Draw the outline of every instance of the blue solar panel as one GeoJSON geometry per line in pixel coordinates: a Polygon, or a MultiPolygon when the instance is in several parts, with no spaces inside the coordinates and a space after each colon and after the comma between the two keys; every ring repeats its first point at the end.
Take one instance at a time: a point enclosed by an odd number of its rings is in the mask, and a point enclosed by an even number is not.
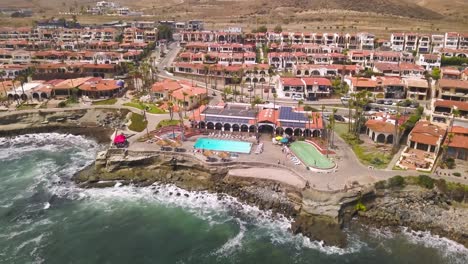
{"type": "Polygon", "coordinates": [[[302,113],[298,113],[293,111],[292,107],[281,107],[280,110],[279,120],[293,120],[304,121],[308,121],[307,117],[302,113]]]}
{"type": "Polygon", "coordinates": [[[221,123],[230,123],[243,124],[247,124],[249,123],[249,119],[228,118],[223,117],[219,117],[207,116],[206,118],[206,122],[221,123]]]}
{"type": "Polygon", "coordinates": [[[306,123],[290,122],[281,122],[281,126],[283,127],[300,128],[304,128],[306,127],[306,123]]]}

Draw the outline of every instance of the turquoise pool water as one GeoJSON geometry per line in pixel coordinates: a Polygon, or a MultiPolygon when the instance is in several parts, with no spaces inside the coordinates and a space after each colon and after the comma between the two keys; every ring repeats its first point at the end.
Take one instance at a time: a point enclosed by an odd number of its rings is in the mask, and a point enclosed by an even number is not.
{"type": "Polygon", "coordinates": [[[241,141],[223,140],[207,138],[199,138],[196,142],[194,146],[197,149],[201,149],[217,151],[221,151],[241,153],[250,153],[252,145],[252,143],[244,142],[241,141]]]}

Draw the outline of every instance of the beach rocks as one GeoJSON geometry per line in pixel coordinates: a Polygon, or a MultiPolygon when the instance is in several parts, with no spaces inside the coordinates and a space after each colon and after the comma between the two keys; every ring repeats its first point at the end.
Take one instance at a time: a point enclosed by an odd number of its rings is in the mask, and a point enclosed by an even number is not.
{"type": "Polygon", "coordinates": [[[451,202],[445,195],[434,190],[427,190],[412,186],[402,190],[394,190],[379,194],[370,204],[367,211],[358,213],[359,218],[362,222],[378,226],[405,226],[418,231],[430,231],[436,234],[452,239],[461,243],[468,247],[468,209],[464,206],[450,206],[451,202]]]}

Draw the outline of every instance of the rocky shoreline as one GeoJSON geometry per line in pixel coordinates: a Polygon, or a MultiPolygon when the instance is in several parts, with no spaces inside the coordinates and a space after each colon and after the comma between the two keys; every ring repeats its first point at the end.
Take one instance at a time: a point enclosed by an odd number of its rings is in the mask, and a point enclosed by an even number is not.
{"type": "Polygon", "coordinates": [[[129,111],[125,109],[118,110],[114,109],[89,109],[75,110],[63,109],[63,111],[56,112],[44,111],[40,111],[33,113],[26,113],[20,112],[14,113],[10,113],[4,116],[0,115],[0,137],[9,137],[26,134],[37,133],[60,133],[87,136],[94,139],[99,143],[108,143],[110,140],[110,136],[114,131],[114,129],[122,126],[126,116],[129,111]]]}
{"type": "MultiPolygon", "coordinates": [[[[468,209],[466,198],[464,203],[457,203],[437,190],[427,190],[413,185],[397,190],[392,189],[380,190],[370,187],[349,190],[345,192],[324,192],[307,188],[303,189],[266,179],[239,177],[227,173],[232,169],[250,168],[246,165],[236,164],[218,166],[206,164],[187,154],[182,153],[152,152],[138,152],[110,149],[98,155],[95,164],[76,174],[73,179],[81,188],[98,188],[113,187],[118,182],[125,185],[148,186],[154,183],[171,184],[190,191],[208,191],[214,193],[231,195],[246,203],[257,206],[263,210],[269,210],[293,219],[291,232],[304,234],[314,240],[321,240],[327,245],[346,247],[346,235],[342,232],[342,228],[352,224],[351,219],[356,216],[359,223],[377,227],[398,227],[405,226],[417,231],[427,231],[456,241],[468,248],[468,209]],[[358,210],[355,205],[359,203],[365,204],[366,210],[358,210]],[[174,157],[178,160],[175,164],[174,157]]],[[[0,136],[13,136],[30,133],[67,133],[91,137],[102,143],[109,143],[109,136],[115,127],[121,124],[128,111],[88,109],[64,112],[17,114],[0,118],[0,136]],[[48,119],[51,123],[43,124],[44,119],[48,119]]]]}
{"type": "Polygon", "coordinates": [[[345,194],[319,192],[309,189],[299,189],[295,187],[269,180],[243,177],[237,177],[228,173],[231,168],[239,168],[239,165],[213,167],[205,165],[195,158],[186,154],[177,154],[177,164],[174,163],[174,155],[162,152],[143,153],[111,149],[105,152],[99,153],[94,165],[75,175],[73,179],[81,188],[98,188],[113,187],[118,182],[124,185],[133,184],[137,186],[148,186],[154,183],[172,184],[189,191],[207,191],[222,195],[226,194],[237,198],[242,202],[259,207],[262,210],[270,210],[275,214],[283,215],[294,220],[291,229],[293,233],[301,233],[315,240],[321,240],[327,245],[346,247],[346,236],[342,231],[343,222],[341,214],[342,204],[353,204],[359,196],[359,191],[351,191],[345,194]]]}
{"type": "Polygon", "coordinates": [[[237,198],[241,201],[258,207],[263,210],[269,210],[293,219],[291,231],[296,234],[300,233],[314,240],[321,240],[326,245],[345,247],[347,243],[346,236],[341,229],[352,224],[351,218],[357,217],[358,223],[376,227],[395,227],[394,230],[404,226],[416,231],[427,231],[456,241],[468,247],[468,209],[466,204],[454,205],[450,199],[436,190],[429,190],[416,186],[408,186],[402,189],[377,190],[373,188],[350,190],[346,192],[324,192],[311,189],[300,189],[270,180],[240,177],[227,173],[232,168],[238,169],[239,165],[219,167],[205,165],[188,154],[171,154],[163,152],[151,152],[143,153],[112,149],[98,154],[95,165],[75,175],[74,180],[82,188],[92,188],[113,187],[118,181],[124,185],[148,186],[154,183],[171,184],[190,191],[207,191],[220,194],[226,194],[237,198]],[[365,205],[365,211],[357,208],[357,203],[365,205]],[[173,162],[175,156],[178,162],[173,162]]]}
{"type": "Polygon", "coordinates": [[[377,191],[372,199],[366,202],[367,211],[358,211],[358,218],[360,222],[377,227],[394,227],[395,229],[402,226],[407,227],[415,231],[429,231],[433,234],[448,238],[462,244],[468,248],[468,204],[455,202],[437,189],[429,190],[416,186],[408,186],[399,190],[391,190],[377,191]]]}

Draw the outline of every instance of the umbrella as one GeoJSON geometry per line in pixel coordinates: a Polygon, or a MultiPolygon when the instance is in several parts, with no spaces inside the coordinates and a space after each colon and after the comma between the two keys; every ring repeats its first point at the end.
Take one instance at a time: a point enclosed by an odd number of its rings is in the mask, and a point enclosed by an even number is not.
{"type": "Polygon", "coordinates": [[[164,140],[160,140],[156,142],[158,143],[157,144],[161,146],[165,146],[169,144],[164,140]]]}
{"type": "Polygon", "coordinates": [[[182,144],[180,142],[176,141],[171,141],[170,143],[172,147],[180,147],[182,144]]]}
{"type": "Polygon", "coordinates": [[[114,139],[114,144],[121,144],[125,143],[126,139],[125,135],[121,134],[119,135],[117,135],[114,139]]]}
{"type": "Polygon", "coordinates": [[[275,139],[278,141],[282,140],[284,138],[280,136],[277,136],[275,139]]]}
{"type": "Polygon", "coordinates": [[[287,138],[283,138],[279,141],[282,143],[288,143],[289,141],[289,139],[287,138]]]}
{"type": "Polygon", "coordinates": [[[207,157],[213,156],[213,152],[211,151],[207,150],[203,152],[203,155],[207,157]]]}
{"type": "Polygon", "coordinates": [[[217,155],[221,158],[224,159],[230,157],[230,154],[226,152],[221,152],[217,155]]]}

